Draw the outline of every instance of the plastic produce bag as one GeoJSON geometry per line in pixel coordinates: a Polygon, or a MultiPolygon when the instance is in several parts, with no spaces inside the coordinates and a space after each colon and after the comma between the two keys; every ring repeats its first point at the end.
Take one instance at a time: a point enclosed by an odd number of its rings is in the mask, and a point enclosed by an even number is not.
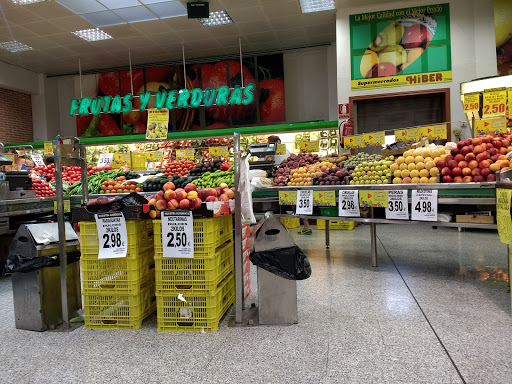
{"type": "Polygon", "coordinates": [[[310,264],[307,257],[297,245],[293,247],[275,249],[259,252],[251,253],[249,257],[251,262],[255,265],[264,269],[278,276],[291,280],[304,280],[310,277],[312,272],[310,264]]]}
{"type": "Polygon", "coordinates": [[[251,182],[254,178],[258,178],[262,177],[266,178],[267,176],[267,172],[263,170],[255,169],[251,170],[249,170],[248,177],[249,175],[249,179],[251,182]]]}
{"type": "Polygon", "coordinates": [[[251,180],[251,190],[252,192],[257,189],[272,187],[272,180],[265,177],[256,177],[251,180]]]}
{"type": "Polygon", "coordinates": [[[245,158],[241,159],[240,164],[240,178],[239,185],[241,200],[241,210],[242,224],[256,224],[256,219],[254,215],[253,210],[252,194],[251,185],[249,179],[249,159],[247,155],[245,158]]]}
{"type": "MultiPolygon", "coordinates": [[[[48,256],[31,258],[27,258],[22,255],[16,254],[10,254],[8,258],[7,262],[5,266],[5,273],[11,273],[20,272],[25,273],[30,272],[41,269],[46,267],[50,267],[59,266],[60,264],[57,256],[48,256]]],[[[67,254],[67,260],[68,264],[74,263],[80,259],[80,252],[72,252],[67,254]]]]}

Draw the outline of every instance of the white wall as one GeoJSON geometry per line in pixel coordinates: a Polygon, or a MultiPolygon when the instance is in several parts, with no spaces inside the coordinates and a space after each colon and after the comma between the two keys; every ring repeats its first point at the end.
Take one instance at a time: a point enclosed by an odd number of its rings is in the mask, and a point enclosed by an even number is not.
{"type": "MultiPolygon", "coordinates": [[[[338,103],[347,103],[350,96],[355,96],[393,92],[405,92],[419,90],[442,88],[450,88],[451,121],[465,121],[465,117],[460,100],[460,83],[479,78],[497,75],[495,45],[493,5],[493,0],[463,0],[429,1],[415,0],[411,1],[392,2],[375,6],[339,9],[337,11],[337,63],[338,103]],[[358,91],[351,91],[349,15],[390,9],[445,3],[447,1],[450,5],[452,64],[452,83],[445,83],[398,87],[358,91]]],[[[461,132],[463,137],[469,137],[470,133],[467,128],[461,132]]],[[[452,124],[452,130],[461,128],[458,124],[452,124]]]]}

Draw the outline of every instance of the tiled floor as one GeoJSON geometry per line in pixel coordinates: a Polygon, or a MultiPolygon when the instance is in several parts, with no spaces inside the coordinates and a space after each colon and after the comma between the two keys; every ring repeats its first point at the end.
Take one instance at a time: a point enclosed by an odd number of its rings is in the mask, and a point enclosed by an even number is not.
{"type": "Polygon", "coordinates": [[[331,231],[331,249],[327,252],[323,245],[323,231],[314,231],[314,236],[294,236],[310,259],[313,270],[312,278],[298,283],[299,325],[280,327],[228,328],[226,318],[216,334],[189,334],[157,333],[155,316],[147,320],[140,331],[105,331],[78,329],[69,333],[17,331],[14,327],[10,279],[0,279],[0,383],[303,383],[512,383],[512,324],[508,284],[490,279],[480,282],[496,266],[506,271],[507,263],[506,247],[500,243],[496,232],[459,232],[454,229],[433,229],[427,226],[382,226],[377,227],[380,268],[370,267],[369,227],[361,226],[352,231],[331,231]]]}

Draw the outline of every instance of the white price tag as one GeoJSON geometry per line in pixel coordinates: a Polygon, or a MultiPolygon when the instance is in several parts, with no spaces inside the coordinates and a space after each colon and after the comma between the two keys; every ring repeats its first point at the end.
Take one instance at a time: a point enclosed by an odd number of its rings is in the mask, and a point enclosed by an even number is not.
{"type": "Polygon", "coordinates": [[[35,166],[44,166],[44,164],[43,157],[39,154],[32,154],[32,160],[35,166]]]}
{"type": "Polygon", "coordinates": [[[388,193],[388,206],[386,209],[386,219],[409,220],[408,203],[408,194],[407,190],[389,190],[388,193]]]}
{"type": "Polygon", "coordinates": [[[182,211],[163,211],[161,215],[162,223],[162,233],[163,257],[176,258],[194,258],[194,242],[193,219],[192,212],[182,211]]]}
{"type": "Polygon", "coordinates": [[[437,221],[438,190],[412,190],[411,209],[411,219],[421,221],[437,221]]]}
{"type": "Polygon", "coordinates": [[[105,154],[100,154],[99,161],[98,159],[97,167],[104,166],[108,166],[112,164],[113,158],[114,153],[109,153],[105,154]]]}
{"type": "Polygon", "coordinates": [[[313,212],[313,191],[311,190],[299,190],[297,194],[296,213],[297,215],[302,214],[311,215],[313,212]]]}
{"type": "Polygon", "coordinates": [[[99,246],[99,252],[98,259],[123,258],[127,256],[128,243],[128,239],[125,219],[122,213],[118,212],[112,213],[96,214],[95,218],[97,226],[99,246]]]}
{"type": "Polygon", "coordinates": [[[339,216],[344,217],[360,217],[359,202],[359,190],[341,190],[339,193],[339,216]]]}

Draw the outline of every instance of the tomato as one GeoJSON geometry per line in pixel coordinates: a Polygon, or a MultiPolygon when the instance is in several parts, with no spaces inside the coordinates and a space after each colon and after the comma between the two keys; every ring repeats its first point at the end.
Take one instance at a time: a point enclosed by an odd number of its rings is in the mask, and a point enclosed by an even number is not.
{"type": "Polygon", "coordinates": [[[260,122],[264,123],[273,122],[281,122],[286,120],[285,105],[285,94],[284,81],[280,79],[272,79],[259,82],[260,92],[260,122]]]}

